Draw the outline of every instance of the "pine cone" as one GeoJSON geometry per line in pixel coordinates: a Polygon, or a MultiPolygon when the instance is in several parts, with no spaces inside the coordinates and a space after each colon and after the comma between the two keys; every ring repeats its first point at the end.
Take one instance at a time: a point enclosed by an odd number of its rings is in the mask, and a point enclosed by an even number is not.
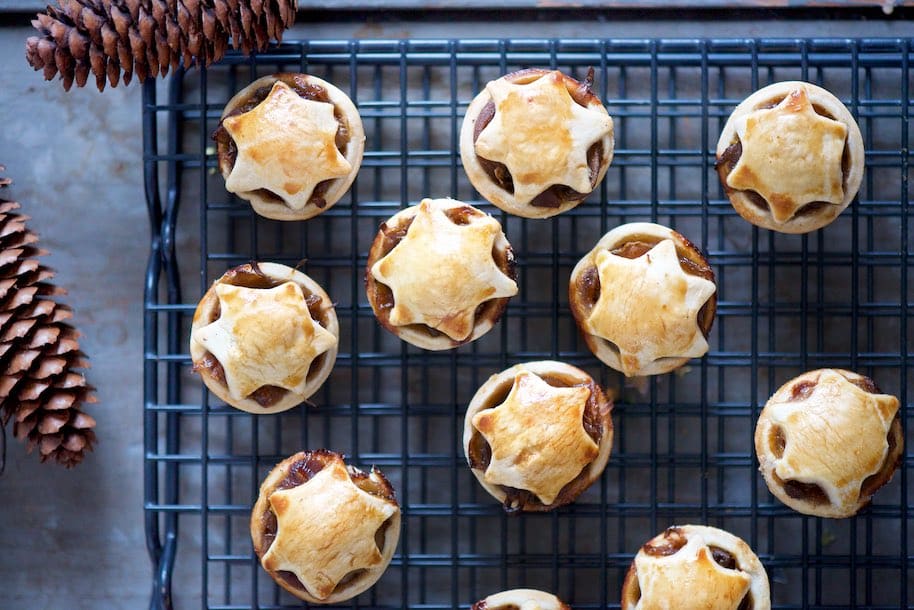
{"type": "Polygon", "coordinates": [[[27,38],[26,56],[30,65],[37,70],[43,70],[47,81],[59,73],[66,91],[75,83],[82,88],[92,73],[99,91],[104,90],[106,77],[112,87],[117,86],[122,71],[125,86],[135,76],[141,83],[148,77],[165,76],[169,69],[176,69],[182,61],[186,69],[195,64],[207,66],[223,57],[231,40],[234,48],[241,48],[245,55],[266,49],[271,38],[281,42],[283,31],[294,23],[298,0],[58,0],[58,7],[49,6],[31,22],[41,35],[27,38]]]}
{"type": "MultiPolygon", "coordinates": [[[[49,282],[55,273],[37,262],[36,257],[47,253],[36,246],[37,236],[24,226],[29,217],[13,212],[21,206],[16,202],[0,197],[0,422],[5,427],[12,419],[14,436],[28,443],[28,452],[38,447],[41,461],[54,460],[69,468],[79,463],[96,441],[93,418],[81,410],[82,403],[94,403],[96,399],[82,374],[74,370],[88,366],[86,358],[79,348],[77,330],[65,322],[72,314],[68,307],[48,298],[65,292],[49,282]]],[[[0,190],[10,183],[9,179],[0,178],[0,190]]]]}

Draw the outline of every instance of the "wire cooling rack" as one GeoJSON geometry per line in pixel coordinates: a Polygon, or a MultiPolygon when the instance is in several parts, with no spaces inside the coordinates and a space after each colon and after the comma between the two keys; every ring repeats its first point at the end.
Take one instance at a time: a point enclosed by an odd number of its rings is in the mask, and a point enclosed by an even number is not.
{"type": "Polygon", "coordinates": [[[724,527],[748,541],[768,568],[775,608],[907,607],[912,598],[909,457],[870,507],[851,520],[823,520],[801,516],[771,498],[759,474],[752,447],[755,419],[768,396],[793,375],[822,365],[849,368],[872,376],[884,391],[899,395],[907,419],[911,335],[909,131],[912,40],[539,40],[290,42],[255,58],[229,57],[218,66],[173,77],[167,88],[147,83],[144,90],[144,162],[152,237],[145,295],[145,515],[148,546],[154,569],[151,608],[300,608],[264,574],[252,552],[247,521],[262,478],[276,462],[300,449],[325,447],[345,453],[355,465],[380,467],[396,486],[404,517],[399,551],[378,585],[343,608],[461,609],[496,591],[525,586],[554,591],[578,609],[617,608],[624,574],[639,545],[669,525],[692,522],[724,527]],[[458,131],[467,104],[490,78],[527,66],[555,67],[581,78],[594,66],[597,90],[616,123],[615,157],[604,182],[584,205],[545,222],[509,217],[481,200],[467,182],[458,157],[458,131]],[[591,371],[615,398],[615,447],[606,473],[577,503],[549,514],[507,515],[477,484],[465,463],[459,441],[463,415],[472,393],[490,375],[518,362],[558,358],[591,371]],[[362,288],[367,249],[382,219],[426,196],[451,196],[476,204],[499,218],[517,254],[520,290],[494,331],[472,344],[444,353],[425,352],[402,343],[376,324],[362,288]],[[332,295],[341,324],[340,352],[331,377],[309,406],[270,416],[250,416],[214,400],[191,373],[187,342],[194,303],[225,268],[252,260],[299,264],[332,295]],[[610,227],[642,219],[672,226],[704,249],[718,277],[719,303],[708,356],[673,374],[627,382],[598,363],[579,338],[566,303],[569,269],[610,227]],[[809,80],[832,90],[860,121],[868,166],[858,200],[826,229],[800,237],[753,228],[738,217],[724,197],[714,170],[713,148],[727,115],[740,100],[766,83],[789,79],[809,80]],[[281,223],[260,218],[225,192],[210,138],[225,102],[248,81],[279,70],[314,73],[346,90],[359,107],[367,133],[366,157],[351,193],[329,211],[307,222],[281,223]]]}

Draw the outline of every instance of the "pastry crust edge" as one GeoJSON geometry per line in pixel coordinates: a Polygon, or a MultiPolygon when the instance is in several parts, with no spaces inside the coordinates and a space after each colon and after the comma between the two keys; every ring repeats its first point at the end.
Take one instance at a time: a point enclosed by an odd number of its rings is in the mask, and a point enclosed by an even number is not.
{"type": "MultiPolygon", "coordinates": [[[[571,272],[569,283],[569,306],[579,330],[589,348],[596,358],[614,370],[622,372],[618,351],[611,346],[609,341],[585,331],[583,327],[584,317],[581,304],[575,289],[580,278],[589,267],[596,266],[595,257],[602,250],[611,250],[632,236],[644,235],[662,240],[671,238],[678,249],[683,248],[693,251],[711,268],[707,260],[698,248],[684,236],[672,229],[655,223],[641,222],[621,224],[603,235],[594,247],[580,259],[571,272]]],[[[688,357],[667,357],[656,360],[638,372],[642,376],[665,374],[679,368],[692,359],[688,357]]],[[[716,315],[717,290],[702,307],[710,303],[713,309],[712,318],[716,315]]],[[[715,277],[712,281],[717,285],[715,277]]]]}
{"type": "Polygon", "coordinates": [[[850,159],[844,199],[841,204],[832,204],[813,215],[797,215],[782,224],[774,221],[769,209],[760,210],[745,193],[722,185],[733,207],[742,218],[754,225],[777,232],[792,234],[804,234],[826,226],[832,222],[844,211],[857,195],[861,184],[865,165],[865,155],[862,136],[857,122],[843,103],[831,92],[819,86],[802,81],[781,81],[766,86],[756,91],[735,107],[722,130],[716,149],[716,158],[719,163],[724,152],[736,139],[736,120],[754,111],[756,107],[777,98],[783,98],[798,87],[805,88],[810,102],[818,105],[829,112],[835,120],[847,125],[847,134],[845,143],[850,159]]]}
{"type": "MultiPolygon", "coordinates": [[[[478,160],[473,136],[476,122],[482,109],[492,100],[484,86],[468,106],[460,131],[460,156],[465,171],[473,187],[488,201],[505,212],[521,217],[535,219],[545,219],[562,213],[584,203],[591,193],[599,187],[612,161],[614,152],[614,128],[602,139],[604,155],[593,188],[581,201],[564,203],[557,208],[534,206],[528,203],[521,204],[516,201],[512,193],[507,192],[491,179],[478,160]]],[[[531,82],[553,71],[552,70],[533,68],[502,75],[501,80],[524,73],[520,78],[531,82]]],[[[587,105],[589,109],[597,109],[609,116],[608,112],[595,93],[594,102],[587,105]]],[[[562,73],[565,80],[576,80],[562,73]]]]}
{"type": "MultiPolygon", "coordinates": [[[[401,522],[401,511],[398,503],[394,501],[397,507],[396,513],[390,517],[385,536],[384,548],[381,550],[382,562],[376,566],[366,569],[363,574],[341,589],[337,588],[326,598],[322,600],[312,596],[304,587],[300,589],[289,586],[285,581],[276,578],[274,572],[263,568],[277,584],[294,596],[307,602],[315,604],[331,604],[343,602],[357,596],[371,587],[379,580],[389,565],[399,541],[401,522]]],[[[308,454],[316,451],[301,451],[279,462],[267,475],[260,486],[258,498],[251,511],[250,530],[255,551],[262,548],[263,536],[260,525],[260,516],[270,509],[269,497],[287,473],[287,467],[296,461],[303,459],[308,454]]],[[[354,467],[346,465],[342,455],[329,450],[316,450],[327,455],[331,455],[342,462],[350,473],[354,467]]],[[[367,475],[376,476],[373,468],[367,475]]]]}
{"type": "MultiPolygon", "coordinates": [[[[326,205],[322,208],[310,203],[300,210],[293,210],[286,205],[266,198],[253,191],[232,194],[249,202],[256,213],[266,218],[285,221],[306,220],[325,212],[338,202],[349,189],[359,171],[364,153],[365,139],[364,129],[360,115],[355,105],[345,93],[334,85],[318,77],[302,73],[291,73],[285,72],[268,75],[257,79],[236,93],[226,105],[220,117],[220,121],[236,108],[244,103],[253,92],[262,87],[269,86],[281,79],[299,77],[322,88],[326,91],[331,102],[338,108],[347,119],[350,135],[345,157],[352,167],[346,176],[332,179],[333,183],[323,195],[326,205]]],[[[225,163],[220,155],[218,162],[223,179],[227,179],[233,167],[225,163]]]]}
{"type": "MultiPolygon", "coordinates": [[[[769,581],[766,570],[752,548],[741,538],[725,530],[711,526],[687,525],[669,526],[681,530],[687,537],[691,533],[700,533],[707,542],[721,548],[737,558],[741,571],[750,576],[750,587],[749,592],[752,596],[753,604],[751,610],[770,610],[771,606],[769,581]],[[747,561],[750,569],[743,569],[747,561]]],[[[634,557],[624,579],[621,596],[621,610],[635,610],[641,595],[634,557]]],[[[644,544],[648,544],[662,537],[666,529],[644,544]]],[[[643,552],[639,547],[639,554],[643,552]]]]}
{"type": "MultiPolygon", "coordinates": [[[[867,496],[861,493],[855,503],[836,506],[830,502],[826,504],[816,504],[800,498],[794,498],[788,495],[782,486],[778,485],[773,478],[775,468],[778,460],[771,454],[767,441],[767,437],[771,426],[770,418],[767,412],[768,405],[778,398],[778,403],[792,386],[799,382],[815,380],[827,369],[815,369],[792,378],[780,386],[767,401],[760,414],[754,432],[754,443],[756,456],[759,462],[759,468],[768,489],[777,499],[790,508],[802,514],[826,518],[839,519],[852,517],[869,504],[876,493],[892,480],[904,456],[904,433],[901,423],[900,408],[890,425],[888,434],[895,436],[896,443],[894,452],[887,452],[879,471],[883,468],[888,461],[893,461],[894,465],[886,481],[867,496]]],[[[831,370],[848,379],[859,379],[867,377],[849,370],[833,368],[831,370]]]]}
{"type": "MultiPolygon", "coordinates": [[[[481,323],[474,323],[473,331],[466,339],[459,341],[452,339],[443,332],[438,336],[432,336],[423,331],[404,326],[397,326],[381,320],[376,300],[377,291],[370,290],[373,283],[382,283],[372,277],[371,267],[382,258],[383,234],[379,229],[368,251],[365,275],[366,295],[376,319],[384,328],[402,340],[414,346],[431,351],[442,351],[458,347],[472,342],[489,332],[502,317],[511,297],[500,297],[496,300],[500,301],[496,315],[490,320],[486,320],[481,323]]],[[[393,226],[416,215],[418,211],[419,203],[399,211],[383,222],[388,226],[393,226]]],[[[492,245],[495,248],[509,251],[509,260],[513,260],[513,250],[502,229],[492,245]]],[[[448,209],[466,206],[484,214],[485,212],[468,203],[459,200],[439,197],[438,201],[448,201],[448,209]]],[[[511,279],[517,282],[516,271],[511,279]]]]}
{"type": "MultiPolygon", "coordinates": [[[[252,414],[275,414],[292,408],[306,400],[320,388],[329,376],[334,366],[338,350],[339,324],[332,302],[327,294],[319,284],[307,275],[293,268],[276,263],[257,263],[257,267],[269,278],[286,278],[282,281],[292,281],[311,293],[321,297],[322,309],[328,319],[328,325],[324,328],[337,338],[337,344],[324,353],[324,359],[314,378],[306,385],[305,392],[298,394],[290,391],[274,405],[263,407],[251,398],[236,399],[230,395],[226,384],[220,383],[206,372],[199,374],[209,391],[230,406],[252,414]]],[[[225,273],[213,282],[198,303],[194,313],[190,336],[190,356],[195,365],[203,358],[207,351],[193,336],[196,329],[209,323],[203,320],[208,320],[218,301],[214,287],[225,277],[225,273]]]]}
{"type": "MultiPolygon", "coordinates": [[[[464,419],[463,444],[464,456],[469,466],[469,444],[476,429],[472,423],[473,416],[484,408],[492,393],[501,385],[515,378],[520,371],[529,371],[539,376],[553,374],[558,374],[578,378],[584,384],[595,380],[588,373],[577,367],[559,361],[543,360],[517,364],[491,376],[477,390],[468,406],[464,419]]],[[[611,455],[614,431],[612,419],[612,403],[599,386],[595,383],[596,389],[602,393],[602,402],[608,403],[609,408],[603,422],[603,433],[598,447],[599,451],[593,461],[584,468],[588,470],[588,482],[580,493],[589,488],[603,473],[611,455]]],[[[471,471],[483,488],[494,498],[503,504],[507,496],[501,486],[485,482],[484,471],[475,469],[471,467],[471,471]]],[[[537,505],[535,510],[528,509],[523,512],[547,512],[575,501],[579,495],[559,503],[555,502],[549,505],[537,505]]]]}

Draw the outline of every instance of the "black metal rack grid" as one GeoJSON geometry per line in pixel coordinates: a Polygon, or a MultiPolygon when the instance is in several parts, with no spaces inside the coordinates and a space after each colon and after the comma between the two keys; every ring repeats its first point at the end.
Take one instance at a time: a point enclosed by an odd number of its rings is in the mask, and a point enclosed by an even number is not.
{"type": "Polygon", "coordinates": [[[354,464],[381,467],[396,486],[404,517],[400,546],[391,566],[374,588],[343,608],[461,609],[497,590],[525,586],[552,590],[578,609],[618,607],[622,578],[640,544],[670,524],[693,522],[722,526],[749,541],[769,571],[775,608],[906,607],[912,599],[909,458],[871,506],[854,519],[822,520],[798,515],[772,498],[757,471],[752,435],[759,408],[779,385],[801,371],[829,365],[861,371],[908,405],[910,326],[909,93],[912,40],[546,40],[406,41],[290,42],[256,58],[230,57],[217,66],[173,77],[167,89],[147,83],[144,90],[144,162],[152,235],[145,308],[145,515],[149,550],[154,567],[152,607],[259,608],[300,607],[262,572],[251,550],[247,519],[261,479],[278,460],[302,448],[326,447],[346,453],[354,464]],[[489,79],[527,65],[556,67],[580,78],[593,65],[598,93],[616,122],[616,155],[604,182],[587,203],[549,221],[510,218],[479,199],[467,182],[458,157],[457,133],[467,104],[489,79]],[[603,478],[573,505],[546,515],[509,516],[479,487],[466,466],[459,440],[465,406],[483,379],[513,363],[547,358],[567,361],[589,370],[616,396],[614,452],[603,478]],[[340,353],[333,373],[310,407],[272,416],[251,416],[214,401],[191,374],[186,342],[195,301],[227,267],[254,259],[299,264],[332,295],[341,324],[340,353]],[[517,253],[520,289],[500,323],[480,341],[449,352],[432,354],[401,343],[378,326],[364,297],[362,280],[368,246],[382,219],[426,196],[452,196],[478,205],[497,216],[517,253]],[[598,363],[579,339],[566,303],[570,267],[611,227],[640,219],[674,226],[704,250],[717,273],[720,298],[708,356],[674,374],[627,382],[598,363]],[[858,200],[826,229],[801,237],[752,228],[738,217],[722,194],[713,166],[717,136],[734,104],[762,85],[787,78],[821,83],[842,99],[861,123],[868,166],[858,200]],[[253,79],[281,69],[316,73],[347,91],[361,111],[368,137],[363,166],[350,194],[328,212],[307,222],[283,223],[261,219],[225,192],[209,137],[229,96],[253,79]]]}

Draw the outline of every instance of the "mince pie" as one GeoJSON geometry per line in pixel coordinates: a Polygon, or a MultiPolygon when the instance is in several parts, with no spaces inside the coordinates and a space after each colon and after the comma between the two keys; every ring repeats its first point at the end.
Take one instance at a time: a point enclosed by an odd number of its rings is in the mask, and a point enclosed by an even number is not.
{"type": "Polygon", "coordinates": [[[331,604],[351,599],[376,583],[389,564],[399,539],[401,513],[392,487],[382,473],[373,467],[369,474],[345,464],[341,455],[327,450],[300,452],[280,462],[263,481],[258,498],[252,510],[250,526],[254,550],[262,566],[279,585],[297,597],[310,603],[331,604]]]}
{"type": "Polygon", "coordinates": [[[481,195],[506,212],[529,218],[546,218],[576,207],[595,189],[604,176],[613,156],[613,121],[593,90],[593,69],[583,83],[554,70],[526,69],[511,73],[489,83],[469,105],[461,130],[460,145],[462,163],[472,184],[481,195]]]}
{"type": "Polygon", "coordinates": [[[706,526],[684,525],[669,528],[642,546],[628,571],[623,585],[621,610],[652,610],[672,608],[679,610],[769,610],[771,606],[769,585],[766,571],[753,551],[743,540],[721,529],[706,526]]]}
{"type": "Polygon", "coordinates": [[[810,83],[790,81],[772,84],[754,93],[736,107],[723,129],[717,147],[717,168],[720,179],[733,206],[744,219],[758,226],[785,233],[807,233],[829,224],[848,206],[855,196],[861,183],[865,160],[861,133],[853,117],[844,105],[831,93],[810,83]]]}
{"type": "Polygon", "coordinates": [[[517,293],[514,255],[498,221],[470,205],[451,199],[423,199],[420,204],[402,210],[382,224],[368,254],[366,281],[368,299],[379,322],[387,329],[413,345],[430,350],[448,349],[474,340],[486,333],[500,318],[510,297],[517,293]]]}
{"type": "Polygon", "coordinates": [[[700,251],[682,235],[666,227],[649,223],[630,223],[615,228],[602,237],[594,249],[582,258],[572,271],[569,287],[569,301],[573,314],[589,348],[604,363],[628,376],[654,375],[668,372],[684,364],[691,358],[704,356],[708,349],[707,338],[716,312],[716,286],[713,271],[700,251]]]}
{"type": "Polygon", "coordinates": [[[195,310],[191,332],[190,349],[194,370],[199,373],[207,387],[223,401],[239,409],[257,414],[276,413],[293,407],[313,395],[330,374],[336,358],[339,330],[333,304],[322,288],[305,274],[283,265],[268,263],[250,263],[230,269],[209,288],[195,310]]]}
{"type": "Polygon", "coordinates": [[[359,113],[349,97],[338,88],[319,78],[304,74],[280,73],[258,79],[237,93],[227,104],[213,138],[217,142],[218,162],[227,190],[250,202],[257,213],[268,218],[280,220],[304,220],[320,214],[338,201],[349,188],[359,169],[363,155],[365,136],[359,113]]]}
{"type": "Polygon", "coordinates": [[[841,518],[853,516],[870,501],[874,493],[891,479],[903,456],[904,440],[899,411],[899,400],[893,396],[882,394],[870,378],[849,371],[834,369],[821,369],[805,373],[784,384],[769,400],[760,415],[755,432],[755,446],[762,474],[772,494],[798,512],[824,517],[841,518]]]}
{"type": "Polygon", "coordinates": [[[539,361],[517,365],[490,377],[479,389],[470,402],[465,418],[463,444],[469,466],[481,485],[494,497],[503,503],[506,512],[529,511],[548,511],[573,501],[601,475],[610,456],[613,434],[611,415],[612,402],[588,374],[578,368],[556,361],[539,361]]]}
{"type": "Polygon", "coordinates": [[[470,610],[572,610],[569,606],[553,595],[542,591],[531,589],[514,589],[491,595],[473,605],[470,610]]]}

